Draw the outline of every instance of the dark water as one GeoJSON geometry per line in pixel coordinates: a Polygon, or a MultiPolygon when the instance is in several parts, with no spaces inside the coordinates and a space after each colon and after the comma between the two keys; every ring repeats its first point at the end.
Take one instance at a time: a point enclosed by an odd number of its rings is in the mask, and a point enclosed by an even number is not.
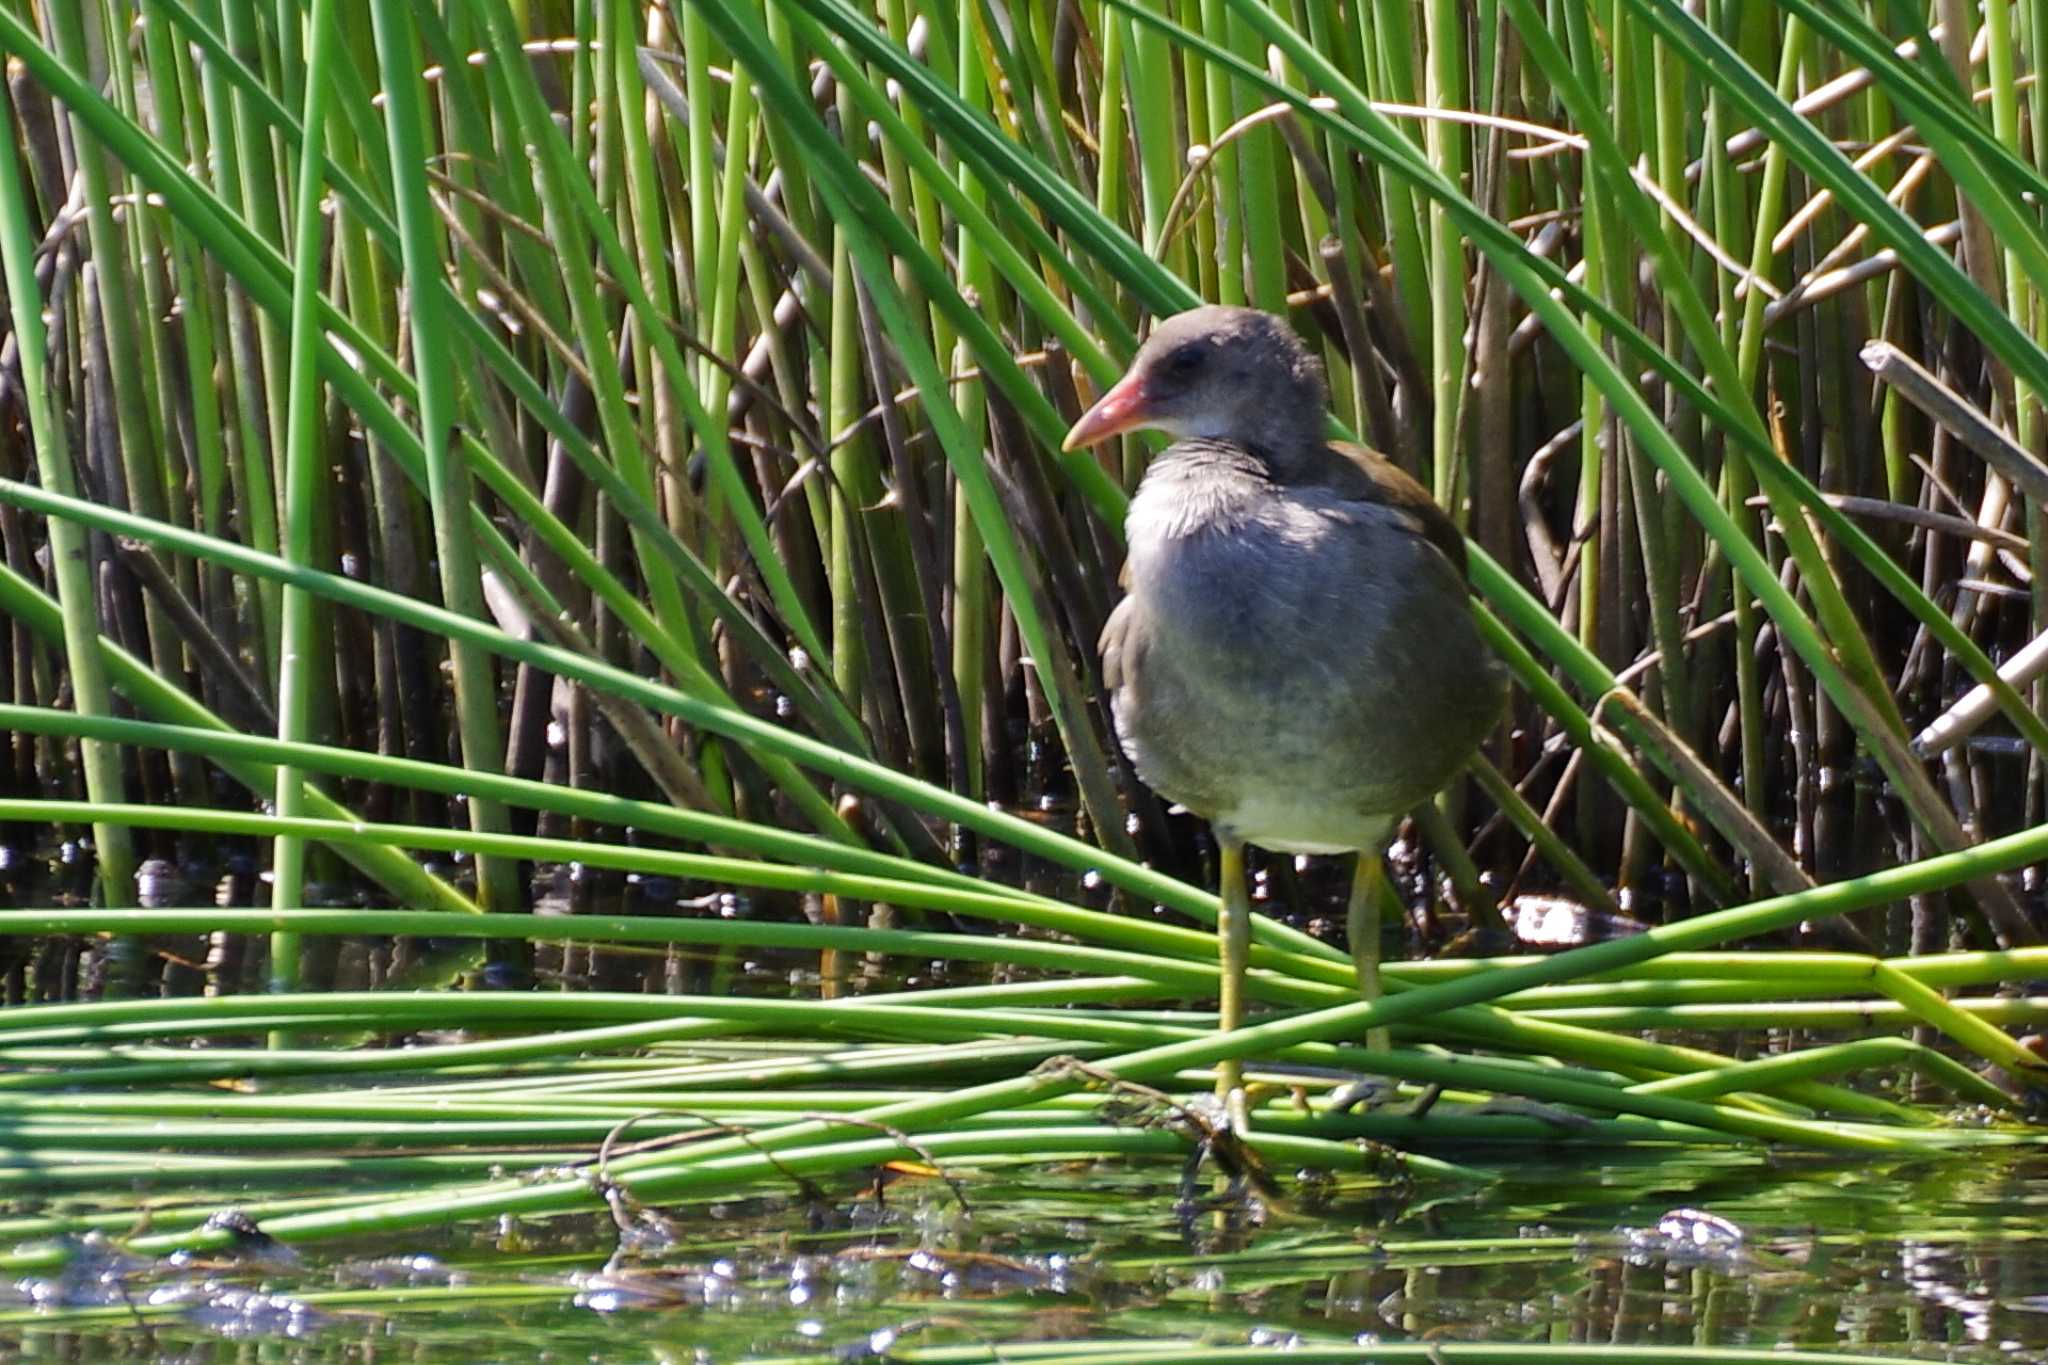
{"type": "MultiPolygon", "coordinates": [[[[582,1218],[456,1229],[439,1239],[294,1256],[262,1247],[204,1264],[135,1263],[86,1247],[67,1278],[25,1278],[0,1290],[0,1341],[7,1358],[459,1362],[500,1360],[659,1361],[789,1356],[871,1359],[942,1346],[1022,1349],[1027,1343],[1190,1340],[1218,1346],[1384,1343],[1570,1343],[1677,1348],[1771,1348],[1961,1362],[2048,1360],[2048,1157],[2011,1156],[1889,1166],[1666,1150],[1520,1162],[1487,1186],[1347,1187],[1287,1180],[1279,1201],[1221,1200],[1206,1180],[1190,1205],[1173,1170],[1117,1164],[962,1171],[967,1210],[939,1180],[907,1175],[883,1191],[846,1186],[814,1202],[775,1197],[678,1205],[614,1221],[582,1218]]],[[[54,1211],[41,1200],[14,1198],[11,1212],[54,1211]]]]}

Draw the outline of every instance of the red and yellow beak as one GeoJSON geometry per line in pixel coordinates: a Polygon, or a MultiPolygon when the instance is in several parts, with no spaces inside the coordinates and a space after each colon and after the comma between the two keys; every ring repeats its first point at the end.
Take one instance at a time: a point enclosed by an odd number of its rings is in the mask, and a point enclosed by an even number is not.
{"type": "Polygon", "coordinates": [[[1139,372],[1135,370],[1127,374],[1110,389],[1076,422],[1063,440],[1062,450],[1071,451],[1094,444],[1115,435],[1144,426],[1150,417],[1149,401],[1139,372]]]}

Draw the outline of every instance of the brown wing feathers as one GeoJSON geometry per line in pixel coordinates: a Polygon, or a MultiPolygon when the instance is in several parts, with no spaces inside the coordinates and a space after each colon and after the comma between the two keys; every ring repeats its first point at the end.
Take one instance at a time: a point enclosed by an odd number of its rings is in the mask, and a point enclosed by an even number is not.
{"type": "Polygon", "coordinates": [[[1380,503],[1412,516],[1419,525],[1422,536],[1444,553],[1462,577],[1467,573],[1468,560],[1464,536],[1454,522],[1420,483],[1379,453],[1350,442],[1331,442],[1328,449],[1343,458],[1326,462],[1329,486],[1343,498],[1380,503]]]}

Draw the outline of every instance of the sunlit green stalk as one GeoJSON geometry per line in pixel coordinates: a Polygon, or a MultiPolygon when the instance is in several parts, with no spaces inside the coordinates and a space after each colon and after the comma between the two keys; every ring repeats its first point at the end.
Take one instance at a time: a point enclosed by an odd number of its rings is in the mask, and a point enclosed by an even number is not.
{"type": "MultiPolygon", "coordinates": [[[[286,425],[285,316],[251,309],[232,289],[228,296],[231,344],[243,417],[236,507],[247,520],[249,540],[258,548],[274,553],[280,544],[275,462],[286,425]]],[[[265,180],[271,168],[271,145],[261,132],[261,120],[253,115],[255,100],[246,86],[234,87],[211,78],[209,63],[206,82],[212,149],[220,171],[215,188],[224,203],[234,205],[253,238],[275,247],[285,240],[279,205],[289,188],[265,180]]],[[[230,49],[256,60],[261,47],[252,5],[217,3],[217,21],[230,49]]],[[[274,676],[280,662],[281,598],[276,587],[268,586],[261,593],[266,668],[258,670],[274,676]]],[[[73,101],[73,113],[82,118],[86,109],[73,101]]],[[[140,170],[130,158],[127,169],[141,178],[140,170]]]]}
{"type": "MultiPolygon", "coordinates": [[[[1259,129],[1233,142],[1231,156],[1235,163],[1237,200],[1229,200],[1223,181],[1218,184],[1218,206],[1242,236],[1242,246],[1250,277],[1245,300],[1268,311],[1285,312],[1287,292],[1286,263],[1287,247],[1279,211],[1282,203],[1281,168],[1277,136],[1272,129],[1259,129]]],[[[1230,45],[1242,58],[1261,63],[1264,46],[1251,28],[1233,16],[1224,27],[1230,45]]],[[[1229,122],[1252,111],[1234,86],[1229,90],[1229,122]]],[[[1229,248],[1230,234],[1225,233],[1226,268],[1237,259],[1229,248]]]]}
{"type": "MultiPolygon", "coordinates": [[[[288,349],[287,429],[284,435],[285,523],[282,552],[288,562],[311,566],[318,556],[317,520],[329,491],[317,363],[317,300],[326,220],[320,209],[326,183],[325,122],[333,88],[328,69],[340,40],[334,27],[332,0],[314,0],[305,29],[308,74],[294,213],[294,275],[288,349]]],[[[317,598],[288,585],[282,595],[281,654],[277,686],[278,740],[286,746],[310,740],[316,689],[325,685],[320,660],[315,657],[317,598]]],[[[297,906],[304,900],[305,843],[294,835],[280,834],[272,844],[272,905],[279,909],[297,906]]],[[[280,931],[271,942],[270,978],[273,990],[294,991],[301,977],[297,937],[280,931]]],[[[305,773],[288,763],[277,767],[273,804],[278,815],[290,819],[304,814],[305,773]]]]}
{"type": "MultiPolygon", "coordinates": [[[[452,612],[480,620],[484,613],[476,550],[470,536],[471,484],[460,441],[450,342],[438,289],[415,287],[406,292],[419,394],[418,413],[442,598],[452,612]]],[[[429,153],[416,73],[420,66],[412,26],[399,0],[375,0],[374,28],[385,97],[392,179],[406,275],[416,281],[441,278],[443,271],[437,218],[427,194],[424,172],[429,153]]],[[[492,659],[483,649],[453,640],[450,645],[457,724],[466,765],[486,772],[502,765],[504,749],[492,659]]],[[[506,912],[525,902],[516,864],[486,856],[477,865],[478,901],[487,912],[506,912]]],[[[503,805],[486,798],[468,802],[471,826],[482,834],[510,829],[503,805]]],[[[309,127],[306,146],[308,158],[318,139],[309,127]]]]}
{"type": "MultiPolygon", "coordinates": [[[[1429,258],[1429,368],[1433,399],[1432,466],[1436,499],[1460,519],[1459,485],[1463,467],[1459,438],[1467,354],[1468,292],[1463,238],[1441,204],[1431,203],[1424,216],[1429,258]]],[[[1435,108],[1468,109],[1463,14],[1456,0],[1425,0],[1423,6],[1425,53],[1424,104],[1435,108]]],[[[1464,129],[1455,123],[1433,119],[1424,124],[1425,151],[1438,173],[1449,184],[1465,184],[1468,161],[1464,129]]]]}
{"type": "MultiPolygon", "coordinates": [[[[74,498],[77,492],[66,429],[53,404],[42,296],[35,274],[36,239],[18,156],[11,96],[0,100],[0,266],[4,266],[10,312],[38,477],[45,487],[74,498]]],[[[76,708],[83,717],[105,716],[111,711],[111,692],[99,649],[99,623],[87,535],[78,526],[49,530],[51,568],[61,612],[61,638],[76,708]]],[[[128,835],[116,826],[95,826],[94,837],[107,901],[124,900],[133,884],[134,856],[128,835]]],[[[123,787],[119,750],[110,745],[91,739],[81,741],[82,772],[88,799],[111,804],[121,799],[123,787]]]]}

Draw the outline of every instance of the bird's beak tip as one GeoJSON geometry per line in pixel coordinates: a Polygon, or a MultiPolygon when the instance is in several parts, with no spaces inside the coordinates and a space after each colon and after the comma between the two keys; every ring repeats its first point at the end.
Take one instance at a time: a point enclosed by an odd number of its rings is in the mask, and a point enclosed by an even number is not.
{"type": "Polygon", "coordinates": [[[1061,447],[1063,452],[1070,452],[1144,425],[1149,415],[1146,394],[1135,375],[1127,375],[1106,392],[1073,426],[1066,435],[1061,447]]]}

